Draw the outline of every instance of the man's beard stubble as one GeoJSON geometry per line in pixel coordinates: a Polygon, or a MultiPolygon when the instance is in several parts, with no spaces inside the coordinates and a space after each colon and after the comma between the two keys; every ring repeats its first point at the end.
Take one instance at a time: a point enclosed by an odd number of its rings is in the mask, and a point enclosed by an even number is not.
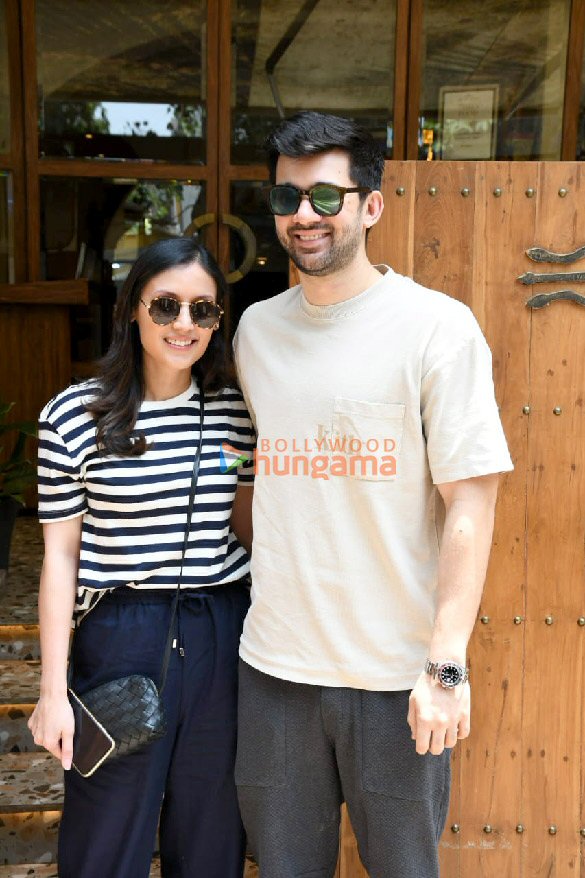
{"type": "Polygon", "coordinates": [[[294,226],[287,230],[286,235],[281,235],[277,230],[277,235],[281,245],[286,252],[297,269],[308,276],[324,276],[341,271],[351,264],[357,253],[361,244],[362,234],[362,228],[361,224],[347,228],[343,234],[337,231],[337,239],[335,230],[325,225],[317,225],[309,227],[294,226]],[[293,234],[300,231],[308,232],[315,231],[326,231],[330,233],[330,245],[326,251],[316,256],[309,254],[298,254],[295,249],[293,234]]]}

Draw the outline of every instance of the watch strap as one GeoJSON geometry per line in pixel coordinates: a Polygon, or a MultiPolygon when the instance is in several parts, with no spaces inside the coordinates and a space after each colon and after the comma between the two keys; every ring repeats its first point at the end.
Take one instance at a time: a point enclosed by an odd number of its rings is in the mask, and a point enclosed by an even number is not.
{"type": "Polygon", "coordinates": [[[425,672],[430,675],[433,679],[437,679],[440,669],[446,665],[455,667],[461,672],[461,678],[456,685],[462,684],[468,681],[469,677],[469,669],[452,660],[446,660],[434,662],[427,658],[425,665],[425,672]]]}

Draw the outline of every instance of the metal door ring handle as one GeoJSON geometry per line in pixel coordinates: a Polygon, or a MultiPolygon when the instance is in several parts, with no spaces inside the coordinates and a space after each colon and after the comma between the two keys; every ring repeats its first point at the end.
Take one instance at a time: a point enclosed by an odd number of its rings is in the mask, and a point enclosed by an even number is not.
{"type": "MultiPolygon", "coordinates": [[[[233,229],[238,233],[245,247],[245,252],[243,260],[239,267],[227,274],[226,279],[229,284],[235,283],[241,280],[253,267],[256,257],[256,238],[250,226],[237,216],[229,214],[221,214],[221,222],[233,229]]],[[[195,235],[204,226],[213,224],[217,218],[216,214],[211,212],[202,214],[194,219],[184,231],[185,236],[195,235]]]]}
{"type": "Polygon", "coordinates": [[[234,229],[239,235],[244,245],[245,251],[244,257],[239,267],[228,274],[226,279],[228,283],[235,283],[241,280],[245,275],[249,273],[255,262],[256,256],[256,238],[250,226],[237,216],[229,214],[221,214],[221,222],[234,229]]]}
{"type": "Polygon", "coordinates": [[[205,226],[213,224],[217,218],[216,213],[208,213],[202,214],[193,219],[183,233],[183,236],[187,237],[192,236],[205,226]]]}

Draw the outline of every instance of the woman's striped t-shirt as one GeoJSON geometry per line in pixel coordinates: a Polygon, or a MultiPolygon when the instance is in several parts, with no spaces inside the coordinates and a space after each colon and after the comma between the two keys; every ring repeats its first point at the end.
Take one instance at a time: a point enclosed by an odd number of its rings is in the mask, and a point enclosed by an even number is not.
{"type": "MultiPolygon", "coordinates": [[[[76,615],[83,615],[107,590],[120,586],[154,589],[176,589],[179,575],[194,458],[199,441],[199,407],[197,386],[194,379],[190,388],[177,397],[162,401],[144,401],[140,408],[135,429],[146,436],[147,451],[136,457],[105,456],[97,447],[95,419],[87,411],[84,403],[91,397],[94,381],[72,386],[52,399],[41,412],[39,426],[39,520],[47,524],[83,515],[76,615]]],[[[182,588],[214,586],[242,578],[249,570],[249,557],[228,526],[237,483],[253,484],[254,431],[241,395],[236,389],[229,388],[205,400],[201,461],[188,545],[183,568],[182,588]]]]}

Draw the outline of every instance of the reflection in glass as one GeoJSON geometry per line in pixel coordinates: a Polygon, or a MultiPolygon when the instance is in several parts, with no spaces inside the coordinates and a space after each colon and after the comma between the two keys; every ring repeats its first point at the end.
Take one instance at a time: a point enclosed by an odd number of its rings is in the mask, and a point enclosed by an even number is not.
{"type": "Polygon", "coordinates": [[[468,0],[454,4],[445,0],[424,0],[422,71],[419,141],[419,158],[542,160],[560,159],[570,0],[486,0],[481,4],[468,0]]]}
{"type": "Polygon", "coordinates": [[[154,0],[137,3],[127,0],[37,0],[37,25],[40,149],[41,155],[204,162],[205,110],[206,6],[204,0],[168,0],[163,4],[154,0]]]}
{"type": "Polygon", "coordinates": [[[6,0],[0,0],[0,154],[9,152],[10,148],[10,109],[9,78],[6,11],[6,0]]]}
{"type": "Polygon", "coordinates": [[[72,309],[72,355],[79,377],[86,373],[81,363],[93,360],[104,352],[110,342],[111,316],[117,293],[140,252],[151,243],[164,238],[181,236],[195,217],[205,211],[204,184],[187,181],[141,181],[133,179],[75,178],[51,178],[41,178],[41,241],[44,276],[47,280],[85,278],[89,280],[90,306],[72,309]]]}
{"type": "Polygon", "coordinates": [[[14,255],[13,232],[12,191],[10,174],[4,171],[0,171],[0,283],[7,283],[14,282],[14,255]]]}
{"type": "Polygon", "coordinates": [[[264,162],[262,144],[267,134],[278,122],[281,115],[289,115],[300,109],[326,111],[355,118],[386,144],[391,156],[392,139],[396,0],[370,0],[359,12],[359,26],[356,26],[356,3],[350,0],[264,0],[252,3],[242,0],[232,2],[232,49],[234,56],[232,127],[232,160],[236,163],[264,162]]]}
{"type": "MultiPolygon", "coordinates": [[[[240,218],[250,227],[256,240],[256,255],[255,262],[250,272],[241,280],[233,284],[230,315],[230,328],[233,333],[245,308],[254,302],[268,298],[285,290],[288,286],[288,258],[278,241],[274,228],[274,217],[269,213],[264,194],[264,182],[238,181],[231,184],[231,213],[240,218]]],[[[230,272],[238,268],[245,259],[245,245],[242,236],[230,231],[230,272]]]]}

